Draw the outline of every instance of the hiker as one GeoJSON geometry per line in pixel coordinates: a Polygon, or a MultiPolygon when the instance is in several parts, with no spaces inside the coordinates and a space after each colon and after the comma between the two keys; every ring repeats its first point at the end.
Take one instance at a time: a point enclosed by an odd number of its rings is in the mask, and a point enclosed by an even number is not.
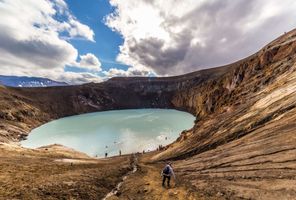
{"type": "Polygon", "coordinates": [[[105,156],[106,159],[108,155],[108,154],[106,151],[105,156]]]}
{"type": "Polygon", "coordinates": [[[121,156],[121,150],[119,150],[119,156],[121,156]]]}
{"type": "Polygon", "coordinates": [[[162,182],[162,186],[165,187],[165,182],[167,178],[167,186],[170,187],[170,180],[172,175],[174,178],[174,180],[176,180],[174,172],[172,167],[172,163],[170,162],[168,162],[164,168],[161,173],[161,175],[163,178],[162,182]]]}
{"type": "Polygon", "coordinates": [[[159,150],[160,152],[163,148],[163,146],[161,145],[159,145],[159,150]]]}

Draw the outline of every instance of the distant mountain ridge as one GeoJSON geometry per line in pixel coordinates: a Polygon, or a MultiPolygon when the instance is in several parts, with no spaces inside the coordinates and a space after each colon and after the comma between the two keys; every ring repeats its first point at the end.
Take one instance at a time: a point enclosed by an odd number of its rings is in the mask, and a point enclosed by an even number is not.
{"type": "Polygon", "coordinates": [[[13,87],[42,87],[61,86],[67,86],[68,84],[64,82],[60,82],[56,81],[46,78],[35,77],[19,76],[10,76],[0,75],[0,84],[3,85],[13,87]]]}
{"type": "MultiPolygon", "coordinates": [[[[263,200],[278,199],[296,199],[296,181],[295,177],[296,165],[296,28],[265,46],[259,51],[249,57],[228,65],[212,69],[208,69],[174,77],[117,77],[101,83],[92,83],[62,87],[16,88],[0,87],[0,143],[6,143],[17,142],[24,139],[32,129],[52,120],[78,114],[100,111],[123,109],[152,108],[167,108],[181,110],[192,113],[196,118],[194,125],[191,129],[183,131],[175,142],[152,154],[146,154],[144,159],[149,167],[130,177],[130,185],[125,184],[121,194],[129,195],[134,188],[131,182],[139,183],[139,179],[144,177],[140,190],[136,188],[134,192],[140,196],[139,192],[149,187],[149,192],[155,190],[144,184],[150,181],[146,179],[150,174],[150,162],[160,164],[164,161],[173,160],[175,170],[183,184],[204,197],[214,197],[208,199],[259,199],[263,200]]],[[[30,192],[34,189],[23,187],[30,192]]],[[[0,155],[2,146],[0,144],[0,155]]]]}

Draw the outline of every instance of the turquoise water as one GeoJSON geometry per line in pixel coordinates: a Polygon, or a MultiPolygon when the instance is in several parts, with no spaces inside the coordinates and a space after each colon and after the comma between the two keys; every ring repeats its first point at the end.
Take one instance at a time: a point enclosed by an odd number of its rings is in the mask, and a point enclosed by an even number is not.
{"type": "Polygon", "coordinates": [[[122,110],[99,112],[68,117],[52,121],[41,126],[35,129],[31,132],[26,140],[21,142],[22,146],[30,148],[36,148],[42,146],[53,144],[61,144],[75,149],[82,152],[86,153],[91,156],[103,157],[107,152],[109,156],[118,155],[120,149],[123,154],[138,152],[155,150],[160,145],[166,145],[174,141],[183,130],[192,128],[194,121],[194,116],[188,113],[175,110],[161,109],[138,109],[134,110],[122,110]]]}

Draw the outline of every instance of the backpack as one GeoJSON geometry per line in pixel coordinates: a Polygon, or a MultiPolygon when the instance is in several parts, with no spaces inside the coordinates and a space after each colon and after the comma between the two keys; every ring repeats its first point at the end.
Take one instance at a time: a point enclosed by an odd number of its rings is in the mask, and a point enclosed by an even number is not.
{"type": "Polygon", "coordinates": [[[170,168],[171,167],[167,166],[163,169],[163,174],[169,175],[170,173],[170,168]]]}

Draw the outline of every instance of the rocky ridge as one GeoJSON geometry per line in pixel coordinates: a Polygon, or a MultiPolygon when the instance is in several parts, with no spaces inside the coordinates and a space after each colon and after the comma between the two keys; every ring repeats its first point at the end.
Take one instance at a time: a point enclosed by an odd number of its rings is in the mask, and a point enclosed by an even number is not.
{"type": "Polygon", "coordinates": [[[173,77],[155,78],[114,78],[102,83],[96,84],[92,83],[78,86],[39,88],[18,88],[0,87],[0,94],[1,109],[0,114],[0,141],[5,142],[18,141],[26,136],[31,129],[53,119],[76,114],[106,110],[134,108],[171,108],[188,111],[196,116],[195,126],[190,130],[184,131],[181,136],[176,142],[168,146],[166,150],[153,156],[152,160],[157,161],[170,159],[175,160],[177,172],[198,190],[207,190],[220,188],[219,193],[223,194],[230,193],[239,198],[253,198],[258,196],[262,199],[267,199],[271,197],[283,199],[293,199],[296,195],[295,188],[291,185],[295,185],[296,155],[295,121],[296,115],[296,29],[277,39],[266,46],[257,53],[247,58],[227,66],[194,72],[189,74],[173,77]],[[275,183],[275,187],[270,186],[275,183]]]}

